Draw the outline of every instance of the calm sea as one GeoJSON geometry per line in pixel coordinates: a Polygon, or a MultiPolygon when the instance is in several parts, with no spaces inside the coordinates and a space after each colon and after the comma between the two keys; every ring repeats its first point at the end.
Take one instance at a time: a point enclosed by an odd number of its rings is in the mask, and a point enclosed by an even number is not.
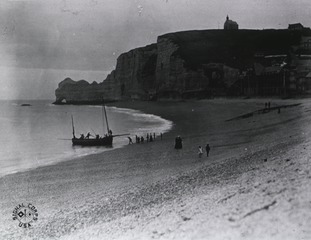
{"type": "MultiPolygon", "coordinates": [[[[122,147],[128,144],[127,136],[114,138],[113,148],[99,147],[86,147],[72,146],[71,139],[72,135],[71,114],[74,118],[76,136],[80,136],[80,134],[89,132],[93,135],[98,134],[102,135],[106,128],[102,119],[102,106],[96,106],[53,105],[50,101],[0,101],[0,176],[44,165],[52,164],[61,161],[65,161],[77,157],[100,152],[107,151],[122,147]],[[22,103],[28,103],[32,106],[21,106],[22,103]]],[[[132,138],[135,134],[140,135],[145,135],[150,132],[161,133],[169,131],[173,123],[158,116],[147,114],[134,110],[111,107],[106,107],[109,125],[114,134],[119,134],[130,133],[132,138]]]]}

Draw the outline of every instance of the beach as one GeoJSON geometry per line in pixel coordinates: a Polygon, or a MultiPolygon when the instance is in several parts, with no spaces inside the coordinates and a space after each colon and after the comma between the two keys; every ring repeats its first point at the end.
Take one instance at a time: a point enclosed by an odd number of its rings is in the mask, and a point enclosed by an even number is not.
{"type": "Polygon", "coordinates": [[[310,141],[311,131],[309,125],[310,121],[311,101],[307,99],[288,100],[270,99],[215,99],[210,100],[179,102],[123,102],[111,104],[113,106],[138,110],[145,113],[157,115],[174,123],[172,130],[164,135],[162,141],[158,135],[153,143],[135,144],[111,151],[82,157],[59,163],[9,175],[0,178],[0,212],[1,216],[0,239],[311,239],[311,207],[310,196],[311,192],[310,141]],[[39,218],[30,229],[20,228],[17,222],[12,220],[12,211],[19,203],[32,203],[38,210],[39,218]],[[228,120],[264,108],[266,101],[271,101],[271,108],[281,106],[279,114],[278,108],[259,114],[254,114],[234,120],[228,120]],[[199,144],[204,148],[207,143],[211,145],[210,157],[198,158],[197,152],[199,144]],[[179,134],[183,140],[183,150],[174,150],[174,139],[179,134]],[[290,107],[286,107],[294,104],[301,104],[290,107]]]}

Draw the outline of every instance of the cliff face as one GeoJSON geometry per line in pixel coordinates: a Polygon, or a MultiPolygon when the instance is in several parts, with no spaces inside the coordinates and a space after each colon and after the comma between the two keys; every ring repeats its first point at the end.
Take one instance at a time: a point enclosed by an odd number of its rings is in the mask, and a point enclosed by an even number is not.
{"type": "MultiPolygon", "coordinates": [[[[142,48],[135,49],[123,54],[121,54],[117,60],[117,65],[115,71],[113,72],[114,78],[112,86],[114,90],[114,98],[117,99],[123,98],[140,99],[145,99],[150,89],[154,88],[155,80],[155,69],[157,58],[157,48],[156,43],[142,48]]],[[[104,81],[104,87],[106,82],[104,81]]]]}
{"type": "MultiPolygon", "coordinates": [[[[156,73],[155,72],[158,89],[157,94],[159,98],[176,98],[195,97],[195,93],[200,95],[200,92],[205,92],[206,97],[209,97],[213,92],[218,95],[224,95],[229,88],[238,80],[239,69],[234,67],[228,66],[226,64],[225,58],[218,55],[216,59],[205,50],[213,50],[218,43],[210,36],[205,35],[211,31],[191,31],[164,35],[159,37],[157,42],[158,48],[158,55],[156,73]]],[[[216,35],[222,32],[218,31],[217,30],[216,35]]]]}
{"type": "MultiPolygon", "coordinates": [[[[103,82],[99,84],[94,83],[89,84],[85,81],[74,82],[70,79],[66,79],[60,83],[56,93],[56,103],[65,100],[72,103],[79,102],[95,102],[104,99],[108,101],[126,99],[140,99],[144,100],[162,98],[208,97],[215,95],[237,94],[237,89],[243,92],[243,77],[249,81],[254,74],[256,64],[265,68],[266,57],[270,56],[270,65],[273,66],[285,61],[290,62],[287,57],[297,53],[302,54],[311,49],[304,49],[303,39],[310,38],[310,30],[306,29],[302,31],[278,30],[242,30],[234,31],[212,30],[190,31],[167,34],[159,37],[156,44],[152,44],[145,47],[135,49],[120,55],[117,60],[116,69],[111,72],[103,82]],[[262,58],[258,61],[258,55],[262,58]],[[281,60],[279,56],[284,56],[281,60]]],[[[310,65],[306,67],[304,71],[311,71],[310,65]]],[[[302,65],[306,62],[299,64],[298,68],[302,65]]]]}
{"type": "Polygon", "coordinates": [[[67,78],[61,82],[55,92],[56,96],[55,104],[64,103],[70,103],[74,104],[81,103],[95,103],[105,101],[115,101],[123,99],[147,99],[150,89],[155,89],[155,72],[157,57],[157,52],[156,43],[142,48],[138,48],[118,56],[116,69],[112,71],[102,83],[98,84],[94,82],[91,84],[83,80],[76,82],[68,78],[67,78]]]}

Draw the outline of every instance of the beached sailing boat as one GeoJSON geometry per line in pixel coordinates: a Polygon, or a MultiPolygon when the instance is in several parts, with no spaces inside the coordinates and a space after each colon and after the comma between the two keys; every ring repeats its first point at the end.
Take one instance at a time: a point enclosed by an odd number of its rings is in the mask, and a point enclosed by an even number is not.
{"type": "Polygon", "coordinates": [[[112,132],[109,128],[106,110],[104,105],[103,107],[102,110],[102,116],[104,113],[105,117],[107,130],[107,134],[106,134],[103,136],[96,135],[94,138],[86,137],[83,136],[83,135],[79,138],[78,139],[75,135],[75,131],[73,119],[73,115],[72,118],[72,126],[73,134],[72,143],[73,145],[90,146],[112,146],[113,141],[113,137],[112,132]]]}

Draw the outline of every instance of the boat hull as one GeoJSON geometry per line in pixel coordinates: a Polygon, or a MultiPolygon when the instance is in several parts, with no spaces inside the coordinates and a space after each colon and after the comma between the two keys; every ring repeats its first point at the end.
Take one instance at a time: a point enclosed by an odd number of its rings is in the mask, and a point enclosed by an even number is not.
{"type": "Polygon", "coordinates": [[[72,138],[72,143],[73,145],[88,146],[112,146],[113,140],[113,136],[109,136],[107,137],[96,139],[84,139],[72,138]]]}

